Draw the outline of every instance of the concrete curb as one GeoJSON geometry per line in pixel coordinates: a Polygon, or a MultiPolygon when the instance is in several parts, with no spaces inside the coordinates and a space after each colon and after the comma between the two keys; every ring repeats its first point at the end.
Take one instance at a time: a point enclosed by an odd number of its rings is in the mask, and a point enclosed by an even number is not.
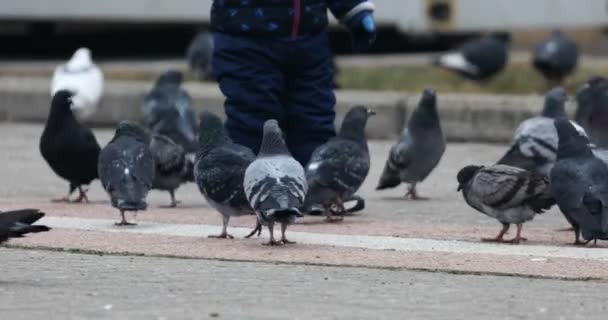
{"type": "MultiPolygon", "coordinates": [[[[544,101],[541,96],[449,94],[439,93],[439,107],[444,133],[449,140],[457,141],[505,142],[510,140],[515,129],[522,120],[538,113],[544,101]]],[[[338,90],[336,94],[338,102],[336,108],[337,116],[336,120],[339,125],[347,110],[353,105],[362,104],[371,107],[377,114],[368,124],[367,133],[370,139],[395,139],[407,123],[407,119],[412,110],[416,107],[419,94],[392,92],[338,90]]],[[[50,98],[49,89],[49,78],[34,78],[0,77],[0,120],[42,122],[46,120],[50,98]]],[[[152,83],[141,81],[108,81],[106,85],[104,96],[98,113],[88,123],[97,126],[113,126],[122,120],[141,120],[140,108],[142,100],[152,83]]],[[[185,87],[193,97],[198,110],[205,109],[223,115],[223,96],[215,84],[187,83],[185,87]]],[[[568,105],[568,111],[574,111],[574,105],[568,105]]]]}

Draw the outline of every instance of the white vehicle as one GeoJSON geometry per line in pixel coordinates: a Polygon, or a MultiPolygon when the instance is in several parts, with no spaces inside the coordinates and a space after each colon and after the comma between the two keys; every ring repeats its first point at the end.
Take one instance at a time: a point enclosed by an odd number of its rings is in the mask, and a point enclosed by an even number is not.
{"type": "MultiPolygon", "coordinates": [[[[604,26],[608,24],[608,0],[373,0],[377,8],[376,17],[379,25],[395,27],[403,33],[425,33],[432,32],[453,33],[473,32],[485,30],[498,30],[567,27],[585,27],[604,26]]],[[[0,22],[5,21],[25,23],[85,22],[174,23],[208,23],[211,0],[56,0],[49,1],[35,0],[2,0],[0,7],[0,22]]]]}

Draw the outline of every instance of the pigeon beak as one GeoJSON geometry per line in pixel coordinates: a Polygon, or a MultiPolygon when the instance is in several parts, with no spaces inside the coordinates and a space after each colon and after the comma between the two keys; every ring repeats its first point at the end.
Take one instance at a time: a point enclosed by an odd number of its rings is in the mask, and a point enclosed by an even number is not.
{"type": "Polygon", "coordinates": [[[460,192],[462,190],[462,186],[463,185],[459,184],[457,190],[457,192],[460,192]]]}
{"type": "Polygon", "coordinates": [[[376,112],[372,111],[374,110],[369,109],[367,110],[368,116],[371,116],[376,115],[376,112]]]}

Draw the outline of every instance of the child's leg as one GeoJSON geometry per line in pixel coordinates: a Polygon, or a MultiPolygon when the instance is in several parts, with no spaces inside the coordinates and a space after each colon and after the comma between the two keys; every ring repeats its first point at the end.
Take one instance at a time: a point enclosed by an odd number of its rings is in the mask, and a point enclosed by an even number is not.
{"type": "Polygon", "coordinates": [[[264,121],[272,118],[277,119],[281,124],[284,120],[284,111],[280,100],[284,93],[284,78],[279,66],[280,62],[276,54],[266,44],[265,40],[231,36],[216,32],[214,39],[213,71],[221,90],[226,97],[225,106],[227,131],[233,141],[250,148],[257,153],[261,142],[263,125],[264,121]]]}
{"type": "Polygon", "coordinates": [[[335,98],[333,90],[333,78],[332,55],[327,37],[324,33],[308,39],[295,41],[295,49],[287,82],[286,105],[287,117],[286,121],[287,143],[291,153],[302,165],[306,165],[313,151],[319,146],[335,135],[335,98]]]}

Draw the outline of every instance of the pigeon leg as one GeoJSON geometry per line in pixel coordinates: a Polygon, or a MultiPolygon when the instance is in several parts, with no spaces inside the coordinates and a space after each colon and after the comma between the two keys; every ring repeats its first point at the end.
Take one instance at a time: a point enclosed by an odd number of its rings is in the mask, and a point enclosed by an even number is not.
{"type": "Polygon", "coordinates": [[[276,246],[284,244],[280,241],[276,241],[274,238],[273,229],[273,222],[272,222],[268,225],[268,229],[270,234],[270,238],[269,242],[263,244],[263,245],[268,246],[276,246]]]}
{"type": "Polygon", "coordinates": [[[125,212],[122,210],[120,211],[121,215],[121,222],[115,223],[115,225],[120,226],[133,226],[137,224],[135,223],[131,223],[127,222],[126,218],[125,217],[125,212]]]}
{"type": "Polygon", "coordinates": [[[335,210],[330,207],[333,205],[325,206],[324,205],[324,210],[327,222],[339,222],[343,220],[344,218],[343,216],[344,208],[342,203],[341,200],[336,200],[338,201],[334,204],[337,208],[335,210]],[[335,215],[338,217],[333,217],[335,215]]]}
{"type": "Polygon", "coordinates": [[[52,199],[51,202],[58,203],[69,203],[71,194],[75,191],[76,187],[75,185],[71,184],[70,183],[68,194],[62,198],[52,199]]]}
{"type": "Polygon", "coordinates": [[[260,220],[256,220],[256,225],[254,229],[246,236],[244,237],[247,238],[251,238],[257,231],[257,234],[258,238],[261,234],[262,230],[262,224],[258,221],[260,220]]]}
{"type": "Polygon", "coordinates": [[[501,230],[498,235],[494,238],[482,238],[482,241],[485,242],[504,242],[503,235],[509,230],[510,226],[510,224],[502,223],[503,226],[501,230]]]}
{"type": "Polygon", "coordinates": [[[87,191],[88,193],[88,189],[84,189],[82,186],[78,186],[79,196],[79,197],[71,202],[75,203],[79,203],[84,202],[89,203],[89,200],[86,194],[87,191]]]}
{"type": "Polygon", "coordinates": [[[414,184],[411,184],[409,189],[406,195],[406,197],[412,200],[428,200],[428,198],[422,197],[418,195],[416,188],[416,183],[412,183],[414,184]]]}
{"type": "Polygon", "coordinates": [[[223,221],[222,232],[218,235],[210,235],[209,238],[226,239],[232,239],[235,238],[231,235],[227,233],[227,227],[229,222],[230,216],[226,215],[223,215],[223,221]]]}
{"type": "Polygon", "coordinates": [[[573,227],[573,228],[575,235],[575,240],[573,244],[571,245],[578,246],[585,246],[591,241],[581,241],[580,238],[580,229],[577,227],[573,227]]]}
{"type": "Polygon", "coordinates": [[[289,241],[286,237],[285,233],[287,228],[287,223],[281,223],[281,235],[282,233],[281,242],[284,244],[294,244],[297,243],[293,241],[289,241]]]}
{"type": "Polygon", "coordinates": [[[519,244],[521,240],[522,241],[527,241],[527,238],[521,237],[521,233],[523,226],[523,224],[519,223],[521,224],[517,224],[517,229],[515,238],[513,238],[510,242],[514,244],[519,244]]]}
{"type": "Polygon", "coordinates": [[[171,201],[169,205],[167,206],[163,206],[163,208],[176,208],[180,201],[177,201],[175,197],[175,190],[169,190],[170,195],[171,199],[171,201]]]}

